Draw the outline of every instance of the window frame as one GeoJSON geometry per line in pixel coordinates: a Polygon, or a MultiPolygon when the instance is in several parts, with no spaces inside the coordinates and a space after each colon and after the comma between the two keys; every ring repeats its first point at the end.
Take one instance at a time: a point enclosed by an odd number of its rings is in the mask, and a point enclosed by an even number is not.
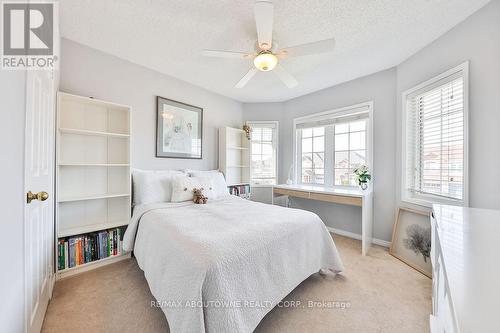
{"type": "Polygon", "coordinates": [[[440,74],[407,90],[402,93],[402,123],[401,121],[402,137],[401,172],[401,202],[432,208],[432,204],[445,204],[469,207],[469,60],[463,63],[440,74]],[[408,98],[421,92],[429,91],[449,82],[451,82],[453,77],[460,74],[463,79],[463,97],[464,129],[464,145],[463,149],[464,153],[463,170],[463,198],[462,200],[443,197],[438,195],[428,194],[415,194],[410,192],[407,185],[408,167],[407,161],[408,153],[408,139],[407,135],[408,117],[409,108],[408,103],[408,98]]]}
{"type": "Polygon", "coordinates": [[[275,179],[276,184],[257,184],[253,183],[252,172],[252,140],[249,140],[249,154],[250,176],[250,186],[257,188],[261,188],[272,187],[279,184],[279,178],[278,174],[279,168],[279,121],[275,120],[264,121],[262,120],[249,120],[245,122],[252,128],[255,127],[252,125],[273,125],[275,129],[273,144],[275,151],[275,179]]]}
{"type": "Polygon", "coordinates": [[[334,135],[333,128],[325,125],[325,146],[324,169],[324,184],[302,183],[301,174],[301,161],[302,153],[300,147],[298,147],[298,141],[300,138],[297,133],[297,125],[303,123],[323,120],[327,119],[345,117],[363,113],[367,113],[366,140],[366,163],[373,178],[374,175],[373,156],[373,113],[374,105],[373,101],[368,101],[362,103],[316,113],[305,116],[293,118],[293,183],[298,184],[322,187],[339,188],[346,188],[351,189],[359,187],[354,185],[334,185],[335,180],[334,141],[334,135]],[[361,108],[366,108],[368,111],[359,112],[361,108]]]}
{"type": "MultiPolygon", "coordinates": [[[[300,171],[302,171],[302,157],[306,154],[311,154],[311,161],[312,167],[309,169],[313,171],[323,169],[323,184],[315,183],[301,183],[306,184],[322,186],[326,183],[326,175],[325,173],[327,157],[327,150],[326,152],[327,144],[327,137],[328,131],[325,125],[324,130],[322,135],[314,135],[314,128],[311,128],[311,137],[306,137],[306,139],[311,138],[311,151],[304,153],[298,146],[297,151],[297,163],[300,163],[301,167],[300,171]],[[314,139],[319,137],[323,137],[323,151],[314,151],[314,139]],[[314,162],[314,155],[323,153],[323,168],[316,168],[314,162]]],[[[297,140],[301,142],[301,146],[303,138],[301,131],[297,140]]],[[[299,177],[300,179],[303,177],[299,177]]]]}
{"type": "Polygon", "coordinates": [[[358,151],[364,151],[365,155],[365,161],[368,153],[368,118],[362,119],[365,123],[365,130],[357,130],[351,131],[351,127],[350,124],[360,120],[354,120],[342,122],[339,122],[338,125],[344,124],[348,124],[348,131],[343,133],[338,133],[336,129],[337,124],[333,125],[333,139],[333,184],[336,186],[344,186],[357,187],[358,185],[335,185],[336,171],[338,170],[347,169],[345,168],[337,168],[336,166],[337,162],[335,157],[337,153],[347,153],[347,156],[349,164],[347,170],[353,170],[351,163],[351,153],[358,151]],[[350,149],[351,135],[353,133],[360,133],[363,132],[365,136],[365,147],[362,149],[350,149]],[[336,135],[343,135],[347,134],[347,149],[343,150],[336,150],[336,135]]]}

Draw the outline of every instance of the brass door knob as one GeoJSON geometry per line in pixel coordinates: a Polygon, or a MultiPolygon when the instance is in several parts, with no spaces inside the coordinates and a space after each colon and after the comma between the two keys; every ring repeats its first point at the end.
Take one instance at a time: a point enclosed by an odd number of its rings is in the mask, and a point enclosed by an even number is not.
{"type": "Polygon", "coordinates": [[[32,200],[35,200],[44,201],[48,199],[49,195],[48,193],[43,191],[36,193],[35,194],[30,191],[28,191],[27,196],[27,203],[31,203],[32,200]]]}

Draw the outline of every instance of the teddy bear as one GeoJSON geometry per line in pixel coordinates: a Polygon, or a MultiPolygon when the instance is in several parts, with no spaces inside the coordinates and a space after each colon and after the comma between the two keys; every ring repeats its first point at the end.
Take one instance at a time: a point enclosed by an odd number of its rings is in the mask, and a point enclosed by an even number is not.
{"type": "Polygon", "coordinates": [[[198,188],[194,188],[193,191],[193,202],[196,204],[206,204],[208,199],[207,197],[203,195],[203,188],[197,189],[198,188]]]}

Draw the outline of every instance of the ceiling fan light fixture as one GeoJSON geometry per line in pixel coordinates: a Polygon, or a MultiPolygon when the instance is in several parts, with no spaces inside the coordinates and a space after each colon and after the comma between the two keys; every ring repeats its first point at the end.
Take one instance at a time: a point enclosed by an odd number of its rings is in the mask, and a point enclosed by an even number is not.
{"type": "Polygon", "coordinates": [[[256,56],[254,60],[254,64],[257,69],[261,71],[270,71],[274,69],[278,63],[278,59],[275,55],[268,51],[263,51],[256,56]]]}

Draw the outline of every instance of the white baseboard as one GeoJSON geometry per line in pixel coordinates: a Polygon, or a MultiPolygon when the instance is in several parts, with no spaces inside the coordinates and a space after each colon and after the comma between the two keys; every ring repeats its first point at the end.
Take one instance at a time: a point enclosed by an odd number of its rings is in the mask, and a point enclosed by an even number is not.
{"type": "MultiPolygon", "coordinates": [[[[361,235],[347,231],[339,229],[334,228],[327,226],[327,229],[331,232],[335,234],[336,234],[350,238],[361,240],[361,235]]],[[[389,248],[391,244],[391,242],[379,239],[373,238],[373,243],[377,245],[389,248]]]]}

